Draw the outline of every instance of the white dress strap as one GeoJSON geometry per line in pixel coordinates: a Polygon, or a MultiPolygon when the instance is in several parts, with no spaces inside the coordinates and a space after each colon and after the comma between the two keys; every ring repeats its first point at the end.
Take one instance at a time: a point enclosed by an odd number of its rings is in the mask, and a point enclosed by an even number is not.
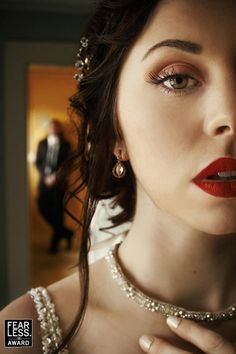
{"type": "MultiPolygon", "coordinates": [[[[58,347],[62,339],[62,331],[60,327],[58,315],[57,317],[55,310],[55,306],[51,299],[51,298],[46,288],[40,287],[36,287],[38,288],[33,288],[28,292],[32,298],[34,302],[40,326],[41,332],[42,348],[43,354],[49,354],[58,347]]],[[[68,354],[68,349],[65,349],[59,352],[61,354],[68,354]]]]}

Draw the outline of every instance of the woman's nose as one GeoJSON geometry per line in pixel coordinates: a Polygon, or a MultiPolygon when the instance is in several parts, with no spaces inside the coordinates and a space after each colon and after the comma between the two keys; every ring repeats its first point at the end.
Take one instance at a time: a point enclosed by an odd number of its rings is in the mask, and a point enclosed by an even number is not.
{"type": "Polygon", "coordinates": [[[226,117],[219,117],[216,121],[216,119],[210,124],[208,126],[206,130],[207,130],[207,134],[212,137],[216,136],[227,135],[236,135],[235,133],[236,131],[235,123],[231,121],[228,117],[224,116],[226,117]]]}
{"type": "Polygon", "coordinates": [[[225,89],[222,88],[214,91],[211,95],[209,100],[208,100],[204,122],[204,133],[211,137],[226,136],[236,136],[236,88],[232,89],[232,85],[228,85],[225,89]]]}

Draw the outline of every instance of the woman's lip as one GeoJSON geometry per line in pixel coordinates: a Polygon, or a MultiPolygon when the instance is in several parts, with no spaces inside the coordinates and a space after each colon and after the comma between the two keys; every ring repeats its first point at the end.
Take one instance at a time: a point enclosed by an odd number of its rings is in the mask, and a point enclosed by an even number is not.
{"type": "Polygon", "coordinates": [[[226,181],[216,180],[218,181],[202,179],[204,180],[197,180],[193,182],[201,189],[205,192],[211,195],[216,197],[227,198],[231,198],[236,197],[236,180],[232,181],[233,180],[226,181]]]}
{"type": "MultiPolygon", "coordinates": [[[[222,172],[236,170],[236,159],[227,157],[223,157],[217,159],[211,163],[196,175],[193,179],[194,182],[205,179],[212,175],[217,175],[218,172],[222,172]]],[[[213,182],[217,182],[218,181],[215,181],[213,182]]],[[[220,181],[219,182],[223,182],[221,181],[220,181]]]]}
{"type": "Polygon", "coordinates": [[[215,175],[219,172],[229,171],[236,170],[236,159],[227,157],[223,157],[214,161],[201,171],[193,180],[194,183],[205,192],[216,197],[229,198],[236,197],[236,180],[215,180],[207,179],[210,175],[215,175]]]}

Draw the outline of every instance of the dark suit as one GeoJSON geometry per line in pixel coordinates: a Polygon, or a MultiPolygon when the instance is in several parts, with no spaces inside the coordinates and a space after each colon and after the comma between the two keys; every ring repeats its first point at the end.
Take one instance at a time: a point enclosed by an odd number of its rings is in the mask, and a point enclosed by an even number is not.
{"type": "Polygon", "coordinates": [[[64,226],[64,214],[63,203],[64,191],[61,186],[56,183],[52,186],[47,186],[44,181],[45,177],[48,175],[56,173],[61,165],[67,158],[70,152],[70,144],[66,141],[60,137],[59,143],[59,147],[57,151],[56,160],[54,163],[48,163],[48,142],[46,138],[39,142],[37,153],[36,162],[37,168],[40,173],[40,178],[38,190],[38,206],[40,212],[47,222],[51,225],[53,229],[53,233],[50,246],[50,251],[56,253],[60,239],[64,237],[68,242],[72,235],[72,231],[64,226]]]}

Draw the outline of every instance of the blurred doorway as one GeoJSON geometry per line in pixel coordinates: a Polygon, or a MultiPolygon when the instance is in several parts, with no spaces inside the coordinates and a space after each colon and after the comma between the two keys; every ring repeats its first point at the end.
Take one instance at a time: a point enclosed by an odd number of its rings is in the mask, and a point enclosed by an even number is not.
{"type": "MultiPolygon", "coordinates": [[[[60,279],[74,271],[73,266],[77,263],[78,245],[78,238],[74,238],[72,250],[67,252],[63,246],[63,240],[61,249],[57,254],[53,255],[48,253],[48,247],[52,231],[51,227],[47,223],[39,213],[36,201],[37,197],[38,189],[39,174],[35,166],[36,153],[39,141],[47,135],[48,124],[52,118],[58,119],[62,124],[65,137],[74,149],[76,145],[76,134],[74,126],[69,120],[67,111],[69,104],[68,98],[76,91],[76,83],[73,77],[75,67],[46,65],[35,65],[33,64],[28,66],[28,87],[27,110],[27,146],[28,180],[29,212],[31,255],[31,286],[45,286],[60,279]]],[[[77,224],[70,217],[66,216],[65,221],[66,225],[72,229],[76,230],[77,224]]]]}

